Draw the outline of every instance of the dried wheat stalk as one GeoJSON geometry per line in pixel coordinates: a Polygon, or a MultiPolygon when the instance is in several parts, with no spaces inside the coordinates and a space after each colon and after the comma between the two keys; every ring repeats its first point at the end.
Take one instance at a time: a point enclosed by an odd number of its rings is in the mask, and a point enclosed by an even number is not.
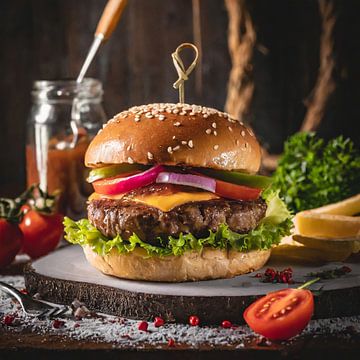
{"type": "Polygon", "coordinates": [[[333,55],[334,49],[333,32],[336,19],[334,12],[334,6],[332,1],[326,0],[319,0],[319,9],[322,20],[322,31],[320,39],[320,64],[318,76],[314,89],[313,88],[311,99],[306,101],[307,111],[300,131],[312,131],[317,129],[321,122],[329,98],[335,89],[335,83],[333,77],[333,72],[335,65],[335,61],[333,55]]]}
{"type": "Polygon", "coordinates": [[[225,0],[225,2],[229,18],[228,37],[228,45],[232,64],[232,68],[229,76],[227,97],[225,106],[225,110],[233,116],[241,120],[249,107],[252,97],[254,89],[254,85],[251,79],[251,61],[256,40],[256,33],[250,16],[246,8],[246,0],[225,0]]]}

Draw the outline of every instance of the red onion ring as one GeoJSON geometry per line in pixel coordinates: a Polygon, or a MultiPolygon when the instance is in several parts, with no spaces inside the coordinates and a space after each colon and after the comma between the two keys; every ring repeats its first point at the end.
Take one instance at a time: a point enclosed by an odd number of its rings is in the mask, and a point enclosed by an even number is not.
{"type": "Polygon", "coordinates": [[[179,185],[191,186],[205,190],[215,193],[216,187],[216,180],[211,178],[190,174],[185,174],[170,172],[160,172],[157,177],[156,180],[157,183],[169,183],[179,185]]]}

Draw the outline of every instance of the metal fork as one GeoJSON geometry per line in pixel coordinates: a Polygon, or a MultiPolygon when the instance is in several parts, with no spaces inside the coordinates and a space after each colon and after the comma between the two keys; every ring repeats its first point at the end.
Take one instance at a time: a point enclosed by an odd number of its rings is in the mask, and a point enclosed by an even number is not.
{"type": "Polygon", "coordinates": [[[0,281],[0,290],[2,290],[16,299],[20,304],[25,314],[36,317],[40,318],[44,318],[46,317],[50,318],[55,317],[59,317],[65,314],[66,312],[71,311],[70,307],[65,305],[61,306],[57,305],[53,305],[34,299],[30,296],[21,292],[12,286],[4,282],[0,281]]]}

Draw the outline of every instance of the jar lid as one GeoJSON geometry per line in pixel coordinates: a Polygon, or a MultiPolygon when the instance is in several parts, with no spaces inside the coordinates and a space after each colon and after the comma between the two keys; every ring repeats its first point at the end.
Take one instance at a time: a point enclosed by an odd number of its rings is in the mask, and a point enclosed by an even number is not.
{"type": "Polygon", "coordinates": [[[75,98],[80,99],[85,99],[91,101],[102,101],[103,89],[101,81],[93,78],[86,78],[79,84],[74,79],[52,80],[38,80],[33,83],[32,97],[34,102],[59,103],[71,103],[75,98]]]}

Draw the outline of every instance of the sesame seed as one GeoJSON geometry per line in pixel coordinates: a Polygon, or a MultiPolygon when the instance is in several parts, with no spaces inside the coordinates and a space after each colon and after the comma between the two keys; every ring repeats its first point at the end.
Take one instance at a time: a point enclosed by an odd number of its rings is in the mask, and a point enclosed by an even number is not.
{"type": "Polygon", "coordinates": [[[171,154],[173,151],[171,146],[170,145],[167,149],[167,152],[171,154]]]}
{"type": "Polygon", "coordinates": [[[176,151],[180,149],[180,146],[178,145],[174,147],[173,150],[174,151],[176,151]]]}
{"type": "Polygon", "coordinates": [[[215,122],[213,122],[212,125],[213,128],[216,129],[216,125],[217,126],[215,122]]]}
{"type": "Polygon", "coordinates": [[[209,115],[205,113],[204,115],[203,113],[203,118],[208,118],[209,115]]]}
{"type": "Polygon", "coordinates": [[[176,138],[175,134],[172,138],[174,141],[176,138]]]}
{"type": "Polygon", "coordinates": [[[194,141],[190,140],[188,141],[188,145],[191,149],[192,148],[194,147],[193,142],[194,141]]]}
{"type": "Polygon", "coordinates": [[[128,159],[128,163],[133,164],[134,162],[134,160],[130,157],[128,157],[127,161],[128,159]]]}
{"type": "Polygon", "coordinates": [[[153,158],[153,154],[151,152],[147,152],[147,156],[149,160],[152,160],[153,158]]]}
{"type": "Polygon", "coordinates": [[[281,314],[285,314],[286,313],[286,309],[282,309],[280,312],[281,314]]]}
{"type": "Polygon", "coordinates": [[[182,111],[181,110],[180,115],[186,115],[186,111],[182,111]]]}
{"type": "Polygon", "coordinates": [[[128,145],[127,147],[127,151],[129,151],[131,149],[131,145],[128,145]]]}
{"type": "Polygon", "coordinates": [[[232,127],[228,126],[229,131],[232,132],[233,131],[232,127]]]}
{"type": "Polygon", "coordinates": [[[287,310],[289,311],[293,309],[292,308],[291,306],[287,306],[286,309],[287,310]]]}
{"type": "Polygon", "coordinates": [[[179,127],[181,124],[180,122],[175,122],[174,125],[175,126],[179,127]]]}
{"type": "Polygon", "coordinates": [[[215,130],[214,129],[213,133],[216,137],[217,135],[217,131],[215,130]]]}
{"type": "Polygon", "coordinates": [[[245,136],[245,131],[243,129],[241,132],[241,136],[245,137],[243,136],[245,136]]]}
{"type": "Polygon", "coordinates": [[[154,117],[154,116],[149,112],[145,114],[145,117],[150,119],[154,117]]]}
{"type": "Polygon", "coordinates": [[[209,129],[206,129],[205,133],[206,131],[206,134],[211,134],[211,130],[212,131],[209,127],[209,129]]]}
{"type": "Polygon", "coordinates": [[[189,114],[190,116],[194,116],[195,114],[192,110],[189,114]]]}
{"type": "Polygon", "coordinates": [[[235,142],[237,146],[238,144],[239,146],[239,140],[237,138],[235,142]]]}
{"type": "Polygon", "coordinates": [[[159,121],[160,119],[162,122],[165,118],[165,116],[161,114],[158,116],[159,121]]]}
{"type": "Polygon", "coordinates": [[[181,141],[182,146],[183,145],[187,145],[187,141],[181,141]]]}
{"type": "Polygon", "coordinates": [[[173,110],[172,111],[173,114],[178,114],[179,112],[179,110],[177,109],[175,109],[173,110]]]}
{"type": "Polygon", "coordinates": [[[140,120],[140,116],[136,115],[134,120],[136,121],[134,122],[139,122],[140,120]]]}
{"type": "Polygon", "coordinates": [[[220,145],[214,145],[213,149],[216,150],[218,150],[219,146],[220,145]]]}

